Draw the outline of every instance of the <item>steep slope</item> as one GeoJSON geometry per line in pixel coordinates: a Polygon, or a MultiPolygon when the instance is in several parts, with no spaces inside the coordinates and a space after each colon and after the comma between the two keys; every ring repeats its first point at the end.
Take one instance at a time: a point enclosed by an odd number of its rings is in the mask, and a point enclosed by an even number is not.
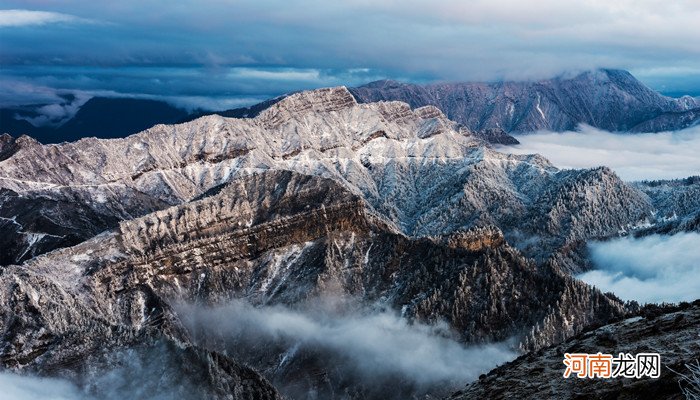
{"type": "Polygon", "coordinates": [[[668,98],[646,87],[628,72],[617,70],[597,70],[587,72],[571,77],[561,77],[535,82],[463,83],[430,84],[425,86],[388,81],[379,81],[350,90],[360,102],[373,102],[383,100],[395,100],[407,102],[413,107],[433,105],[441,109],[451,119],[475,131],[486,129],[502,129],[507,132],[529,132],[539,130],[561,131],[575,129],[580,123],[611,131],[660,131],[676,129],[688,118],[681,113],[700,106],[695,98],[687,97],[676,99],[668,98]]]}
{"type": "MultiPolygon", "coordinates": [[[[670,112],[664,113],[643,122],[635,126],[630,130],[633,132],[655,132],[679,130],[689,128],[700,124],[700,108],[694,108],[686,111],[670,112]]],[[[696,98],[696,103],[700,103],[697,99],[696,98]]]]}
{"type": "MultiPolygon", "coordinates": [[[[389,308],[409,322],[444,325],[463,343],[508,341],[521,350],[538,349],[566,339],[592,324],[603,324],[628,314],[628,306],[569,276],[578,269],[577,251],[587,239],[611,236],[641,223],[656,222],[654,212],[667,206],[621,180],[606,167],[584,170],[559,170],[539,155],[503,155],[431,106],[413,109],[401,102],[358,103],[347,89],[340,87],[295,94],[279,101],[254,118],[237,120],[212,115],[179,125],[160,125],[124,139],[88,139],[57,145],[42,145],[27,137],[0,139],[0,206],[4,259],[10,262],[0,269],[0,301],[9,306],[0,310],[0,362],[12,371],[64,377],[85,385],[121,366],[119,374],[133,370],[125,360],[132,351],[140,361],[160,352],[170,380],[204,380],[203,370],[213,371],[202,386],[202,397],[277,398],[269,382],[333,398],[402,397],[442,394],[447,386],[418,389],[408,385],[390,393],[347,378],[329,362],[328,353],[271,347],[262,352],[228,347],[214,336],[185,327],[177,306],[182,303],[206,308],[240,298],[256,306],[279,305],[302,307],[314,298],[337,297],[355,299],[362,309],[389,308]],[[265,378],[245,365],[259,369],[265,378]]],[[[673,207],[695,207],[681,195],[673,207]]],[[[147,384],[149,392],[161,387],[147,384]]]]}
{"type": "MultiPolygon", "coordinates": [[[[237,120],[211,116],[175,126],[160,125],[124,139],[108,140],[87,139],[59,145],[41,145],[27,138],[19,138],[22,145],[0,164],[0,187],[7,189],[3,218],[7,242],[17,244],[7,250],[6,258],[15,262],[66,243],[26,234],[70,235],[81,238],[87,236],[83,227],[57,222],[61,229],[19,228],[26,223],[10,212],[28,201],[50,200],[58,202],[69,196],[86,214],[95,215],[89,233],[114,227],[117,221],[129,219],[163,207],[188,201],[236,176],[266,169],[282,169],[333,178],[360,196],[408,236],[436,235],[477,226],[496,226],[525,253],[542,261],[557,251],[586,238],[610,235],[651,217],[652,208],[643,194],[626,185],[608,169],[585,171],[559,171],[542,157],[506,155],[489,148],[484,142],[446,118],[437,108],[429,106],[412,110],[406,103],[392,102],[358,104],[346,88],[334,88],[296,94],[281,100],[253,119],[237,120]],[[522,225],[523,217],[538,223],[522,225]]],[[[50,209],[37,213],[51,217],[50,209]]]]}
{"type": "Polygon", "coordinates": [[[519,398],[596,399],[683,399],[678,373],[688,374],[686,366],[697,361],[697,357],[700,352],[700,341],[697,334],[700,323],[700,303],[696,302],[692,306],[655,316],[632,318],[583,333],[560,344],[525,355],[512,362],[493,370],[465,389],[453,395],[450,399],[465,399],[483,398],[496,399],[519,398]],[[599,352],[613,354],[624,353],[637,354],[645,352],[659,353],[661,357],[661,376],[657,379],[646,378],[638,379],[623,378],[605,379],[594,379],[562,378],[565,368],[562,362],[565,353],[594,353],[599,352]]]}
{"type": "Polygon", "coordinates": [[[0,366],[2,370],[71,379],[98,397],[113,390],[114,380],[131,380],[134,386],[120,388],[128,399],[139,393],[149,397],[173,391],[172,384],[182,384],[180,389],[194,398],[241,399],[249,398],[278,399],[275,389],[253,370],[238,364],[226,357],[193,346],[170,307],[148,284],[141,284],[139,274],[126,273],[110,276],[121,285],[116,289],[113,281],[91,271],[90,267],[123,257],[113,236],[103,235],[82,244],[22,266],[9,266],[0,271],[0,299],[4,305],[0,311],[0,366]]]}
{"type": "Polygon", "coordinates": [[[669,234],[691,231],[700,232],[700,177],[693,176],[684,179],[640,182],[635,183],[635,187],[644,192],[650,199],[657,211],[659,223],[636,232],[636,235],[645,235],[654,233],[669,234]]]}
{"type": "MultiPolygon", "coordinates": [[[[553,269],[539,268],[508,245],[497,229],[480,229],[439,237],[412,239],[402,234],[393,224],[374,212],[363,199],[332,180],[285,171],[267,171],[237,178],[225,186],[213,189],[197,200],[120,223],[119,228],[77,245],[38,257],[20,266],[6,267],[0,274],[0,300],[10,306],[0,310],[3,323],[1,359],[5,368],[71,377],[84,377],[87,371],[104,370],[113,354],[135,346],[157,347],[161,341],[181,343],[173,349],[202,354],[170,306],[177,301],[198,304],[220,304],[232,298],[245,298],[255,304],[298,305],[311,298],[323,296],[351,296],[366,304],[383,304],[401,312],[405,318],[427,322],[447,321],[464,342],[480,342],[515,338],[523,349],[535,348],[567,338],[586,325],[618,318],[627,311],[619,302],[553,269]]],[[[240,365],[219,379],[243,392],[258,391],[272,397],[264,382],[240,365]]],[[[262,368],[276,357],[244,361],[262,368]]],[[[203,342],[210,351],[226,351],[212,342],[203,342]]],[[[222,396],[220,384],[209,389],[214,397],[222,396]]],[[[176,351],[172,357],[192,357],[176,351]]],[[[298,353],[299,362],[310,355],[298,353]]],[[[310,388],[319,383],[310,377],[310,388]]],[[[289,372],[304,373],[304,369],[289,372]]]]}
{"type": "MultiPolygon", "coordinates": [[[[561,77],[535,82],[463,83],[432,84],[423,86],[387,80],[377,81],[350,90],[359,102],[394,100],[406,102],[414,108],[430,105],[437,106],[451,119],[468,127],[481,139],[493,144],[518,144],[517,139],[507,133],[528,132],[541,129],[557,131],[569,130],[582,123],[610,131],[656,132],[682,129],[696,125],[699,120],[700,99],[687,96],[675,99],[664,96],[646,87],[625,70],[599,70],[586,72],[573,77],[561,77]]],[[[114,138],[125,137],[157,124],[168,124],[191,121],[203,116],[214,114],[229,118],[252,118],[293,93],[288,93],[250,106],[216,112],[197,111],[190,113],[162,101],[126,98],[94,98],[86,102],[75,116],[62,125],[36,127],[20,117],[33,118],[39,115],[36,111],[41,105],[0,109],[0,132],[15,136],[28,135],[43,143],[55,143],[78,140],[85,137],[114,138]]]]}

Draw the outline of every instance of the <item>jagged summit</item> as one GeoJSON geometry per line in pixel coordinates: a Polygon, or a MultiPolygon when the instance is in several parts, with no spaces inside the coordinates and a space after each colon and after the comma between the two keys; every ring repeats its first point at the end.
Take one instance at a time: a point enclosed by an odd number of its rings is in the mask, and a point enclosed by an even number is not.
{"type": "MultiPolygon", "coordinates": [[[[540,129],[563,130],[571,129],[582,123],[611,131],[653,132],[680,129],[695,125],[700,121],[700,98],[686,96],[676,99],[665,97],[645,86],[627,71],[614,69],[599,69],[572,74],[568,73],[538,81],[469,82],[445,82],[422,85],[383,79],[349,90],[358,102],[372,102],[380,100],[398,100],[407,102],[414,109],[428,104],[437,106],[451,119],[465,126],[485,140],[504,144],[516,143],[508,132],[527,132],[540,129]]],[[[17,109],[0,109],[1,126],[15,136],[29,134],[46,144],[70,141],[89,136],[106,137],[125,137],[155,123],[170,123],[190,121],[203,115],[201,111],[188,114],[165,103],[149,100],[101,98],[88,101],[75,117],[59,127],[35,127],[23,119],[17,120],[17,109]],[[101,126],[105,121],[101,114],[110,114],[109,127],[101,126]]],[[[287,93],[251,106],[217,112],[216,114],[233,118],[253,118],[280,101],[297,93],[287,93]]]]}
{"type": "Polygon", "coordinates": [[[282,121],[304,113],[310,113],[319,112],[323,113],[340,110],[351,107],[357,104],[354,98],[345,86],[326,88],[296,93],[286,97],[259,114],[256,119],[274,124],[274,121],[282,121]]]}
{"type": "MultiPolygon", "coordinates": [[[[331,350],[287,344],[226,347],[224,340],[209,340],[186,328],[178,304],[214,305],[241,298],[255,305],[301,307],[314,298],[345,297],[356,299],[364,312],[384,307],[413,322],[446,324],[460,342],[471,343],[512,340],[520,351],[538,349],[571,337],[590,324],[602,324],[626,315],[632,307],[569,276],[584,267],[577,257],[588,240],[607,238],[639,224],[653,222],[657,209],[645,193],[621,180],[611,169],[561,170],[539,155],[516,155],[499,152],[445,115],[435,106],[414,107],[398,100],[359,104],[344,87],[295,94],[279,101],[256,118],[236,119],[209,115],[184,124],[160,125],[123,139],[103,140],[92,138],[56,145],[44,145],[21,138],[1,137],[0,184],[0,302],[9,306],[0,309],[0,360],[2,368],[60,375],[79,381],[121,364],[120,353],[142,360],[157,354],[158,369],[173,379],[198,381],[196,392],[208,398],[280,398],[270,381],[284,390],[289,384],[323,398],[410,398],[443,393],[450,387],[442,384],[417,389],[378,384],[375,396],[366,396],[366,381],[337,370],[331,350]]],[[[675,201],[664,205],[664,215],[678,208],[675,201]]]]}
{"type": "Polygon", "coordinates": [[[370,206],[410,236],[428,236],[481,226],[496,226],[528,255],[543,260],[575,241],[609,235],[645,220],[653,210],[643,194],[631,189],[612,173],[593,175],[586,171],[560,171],[541,156],[504,154],[493,149],[431,105],[412,109],[407,103],[392,101],[358,104],[345,87],[338,87],[298,93],[282,100],[255,118],[242,120],[209,115],[184,124],[156,126],[128,138],[105,140],[91,138],[72,143],[24,146],[0,163],[0,188],[5,188],[2,220],[8,251],[2,263],[16,263],[57,247],[74,244],[116,224],[170,206],[189,201],[237,177],[265,170],[286,170],[333,179],[367,201],[370,206]],[[34,201],[53,211],[41,213],[19,212],[34,201]],[[540,244],[529,243],[527,236],[546,235],[540,244]],[[572,191],[586,193],[583,201],[571,196],[572,191]],[[588,213],[585,219],[572,217],[581,212],[588,213]],[[522,221],[539,221],[531,225],[522,221]],[[76,212],[81,218],[70,218],[76,212]]]}
{"type": "MultiPolygon", "coordinates": [[[[235,391],[245,398],[277,399],[269,382],[251,369],[251,365],[283,389],[288,382],[318,389],[326,399],[341,385],[362,389],[364,380],[340,375],[326,350],[267,346],[250,354],[241,345],[233,352],[212,342],[198,342],[196,332],[187,332],[175,304],[221,304],[233,298],[244,298],[256,305],[298,305],[317,296],[353,296],[364,302],[400,309],[405,317],[424,322],[447,321],[464,341],[477,342],[510,338],[524,339],[539,346],[576,331],[561,321],[584,324],[617,318],[625,311],[620,303],[549,268],[538,268],[507,244],[499,228],[489,227],[461,230],[445,237],[408,238],[364,199],[337,180],[282,170],[268,170],[238,177],[195,200],[123,222],[117,228],[74,246],[33,258],[22,265],[0,269],[0,300],[9,307],[0,309],[0,319],[8,328],[0,331],[2,367],[56,374],[71,378],[109,372],[122,352],[139,357],[138,349],[162,341],[179,345],[160,347],[157,360],[173,358],[181,361],[157,366],[168,375],[180,376],[195,367],[212,377],[200,380],[201,390],[210,398],[228,398],[225,393],[235,391]],[[536,333],[529,330],[534,323],[542,327],[536,333]],[[275,369],[265,368],[274,361],[275,369]],[[290,362],[278,363],[285,356],[290,362]]],[[[375,398],[406,398],[391,392],[375,398]]],[[[439,393],[445,386],[426,388],[439,393]]],[[[349,398],[367,398],[360,393],[349,398]]]]}
{"type": "Polygon", "coordinates": [[[365,87],[369,87],[381,89],[386,89],[399,87],[405,84],[403,83],[395,80],[389,79],[380,79],[382,80],[373,81],[362,86],[365,87]]]}

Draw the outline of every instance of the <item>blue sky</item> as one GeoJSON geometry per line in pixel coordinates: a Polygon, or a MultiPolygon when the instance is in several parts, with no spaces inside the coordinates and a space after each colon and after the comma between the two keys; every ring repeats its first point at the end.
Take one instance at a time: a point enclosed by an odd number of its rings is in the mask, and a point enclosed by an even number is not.
{"type": "Polygon", "coordinates": [[[623,0],[613,2],[598,0],[546,0],[526,2],[515,0],[459,0],[436,1],[416,0],[278,1],[262,0],[144,1],[125,0],[114,2],[75,0],[0,1],[0,105],[59,101],[58,94],[69,92],[84,96],[101,95],[161,98],[186,107],[227,108],[248,104],[289,91],[342,84],[357,85],[385,77],[414,82],[519,79],[539,79],[565,72],[602,67],[628,69],[651,86],[666,92],[700,94],[700,5],[697,1],[623,0]]]}

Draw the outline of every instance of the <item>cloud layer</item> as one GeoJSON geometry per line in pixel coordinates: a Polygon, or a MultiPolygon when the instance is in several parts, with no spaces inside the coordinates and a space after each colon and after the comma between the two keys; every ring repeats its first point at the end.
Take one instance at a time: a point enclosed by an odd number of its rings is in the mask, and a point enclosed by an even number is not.
{"type": "Polygon", "coordinates": [[[39,104],[59,104],[65,100],[59,95],[72,94],[77,96],[130,97],[163,100],[176,106],[191,109],[199,108],[217,111],[254,104],[281,94],[305,89],[344,85],[358,85],[384,77],[377,72],[366,69],[343,69],[339,70],[304,68],[258,67],[158,66],[84,67],[43,66],[6,66],[0,78],[0,107],[39,104]]]}
{"type": "Polygon", "coordinates": [[[523,154],[540,153],[561,168],[588,168],[604,165],[613,169],[623,179],[631,181],[636,180],[683,178],[700,173],[700,126],[675,132],[640,134],[620,134],[603,131],[589,127],[582,127],[580,131],[559,133],[543,132],[517,136],[522,145],[502,147],[503,151],[523,154]]]}
{"type": "Polygon", "coordinates": [[[700,234],[692,232],[666,236],[655,235],[637,239],[629,237],[589,244],[591,260],[597,269],[580,275],[579,278],[588,283],[594,285],[605,292],[612,292],[624,300],[635,300],[641,303],[692,301],[700,298],[700,245],[700,234]]]}
{"type": "Polygon", "coordinates": [[[398,78],[414,81],[435,80],[466,81],[545,78],[566,71],[603,67],[632,69],[657,87],[677,92],[700,92],[697,66],[700,62],[700,52],[695,44],[700,41],[700,2],[681,0],[670,4],[656,0],[624,0],[615,2],[588,0],[522,2],[514,0],[378,1],[356,0],[337,2],[305,0],[295,2],[246,0],[214,0],[170,2],[159,0],[146,2],[131,0],[110,3],[81,0],[61,2],[0,0],[0,28],[3,39],[0,55],[3,73],[27,79],[31,83],[61,89],[92,89],[156,95],[221,97],[278,95],[295,87],[306,89],[329,85],[328,75],[343,78],[352,71],[370,71],[372,76],[398,78]],[[208,81],[207,90],[193,94],[187,79],[170,80],[166,67],[194,73],[193,82],[208,81]],[[137,77],[109,69],[122,67],[143,68],[137,77]],[[243,93],[230,86],[229,81],[249,82],[243,93]],[[152,85],[151,91],[140,91],[145,84],[152,85]],[[688,70],[698,79],[687,80],[688,70]],[[58,75],[56,83],[45,82],[58,75]],[[238,76],[234,68],[245,68],[238,76]],[[36,70],[42,68],[45,74],[37,75],[36,70]],[[257,92],[258,82],[266,82],[257,92]]]}
{"type": "Polygon", "coordinates": [[[519,78],[556,73],[562,70],[608,66],[645,67],[694,66],[700,55],[693,43],[700,42],[700,30],[695,22],[700,18],[700,4],[691,0],[676,1],[671,5],[655,0],[625,0],[612,3],[600,0],[574,0],[564,3],[552,0],[523,3],[515,0],[435,1],[421,0],[397,1],[393,0],[332,2],[309,0],[294,2],[241,0],[236,2],[216,0],[179,2],[178,8],[163,0],[148,2],[129,0],[109,5],[81,0],[69,2],[51,3],[40,1],[4,1],[4,6],[29,15],[46,16],[80,15],[85,18],[111,23],[92,32],[98,37],[81,36],[82,32],[58,31],[59,36],[53,38],[39,31],[23,36],[26,40],[49,39],[48,43],[23,51],[16,44],[3,50],[3,57],[39,60],[59,56],[63,62],[133,63],[144,62],[282,65],[300,67],[325,68],[368,67],[434,75],[446,79],[491,79],[504,77],[519,78]],[[21,9],[30,5],[47,8],[41,11],[21,9]],[[103,44],[98,48],[83,47],[97,41],[103,44]],[[76,41],[75,46],[65,46],[67,41],[76,41]]]}
{"type": "Polygon", "coordinates": [[[0,10],[0,28],[12,27],[33,26],[55,23],[73,23],[90,22],[72,15],[55,12],[39,11],[16,9],[11,9],[9,10],[0,10]]]}
{"type": "Polygon", "coordinates": [[[20,400],[34,400],[38,399],[51,400],[89,400],[79,388],[66,380],[23,376],[2,372],[0,375],[0,397],[5,399],[20,400]]]}
{"type": "MultiPolygon", "coordinates": [[[[455,387],[463,385],[496,366],[515,357],[505,344],[496,344],[466,347],[453,338],[445,325],[429,326],[416,323],[411,325],[404,319],[389,311],[369,311],[365,309],[338,312],[327,307],[323,300],[299,311],[280,306],[256,308],[242,301],[235,301],[225,306],[215,308],[185,307],[180,313],[198,340],[211,343],[226,343],[226,351],[233,355],[251,347],[262,349],[281,348],[280,357],[271,357],[282,360],[279,367],[298,355],[296,362],[320,351],[320,360],[327,360],[329,371],[339,370],[345,379],[354,379],[373,390],[381,390],[389,381],[404,382],[405,387],[413,385],[420,391],[438,386],[455,387]]],[[[238,354],[237,359],[246,360],[246,354],[238,354]]],[[[398,387],[395,394],[400,395],[398,387]]]]}

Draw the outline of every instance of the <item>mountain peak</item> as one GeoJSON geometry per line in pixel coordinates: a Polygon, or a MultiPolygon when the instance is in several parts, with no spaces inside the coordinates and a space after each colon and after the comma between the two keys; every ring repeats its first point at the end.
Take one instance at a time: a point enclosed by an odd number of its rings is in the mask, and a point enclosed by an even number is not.
{"type": "Polygon", "coordinates": [[[281,100],[259,114],[258,119],[262,121],[273,125],[277,125],[287,118],[310,113],[337,111],[343,109],[354,106],[357,102],[348,89],[344,85],[339,87],[325,88],[295,93],[281,100]]]}
{"type": "Polygon", "coordinates": [[[675,99],[664,96],[648,87],[626,70],[614,69],[596,69],[582,72],[563,74],[553,78],[539,81],[483,83],[470,82],[456,83],[438,83],[423,85],[383,80],[350,89],[358,102],[365,103],[381,101],[404,101],[414,109],[428,105],[436,106],[450,119],[476,132],[492,129],[501,129],[506,133],[531,132],[540,130],[565,131],[575,129],[580,123],[611,131],[637,131],[639,125],[652,120],[649,130],[658,131],[678,129],[690,126],[698,120],[695,114],[679,116],[675,115],[696,108],[698,103],[693,98],[675,99]],[[663,115],[661,120],[653,119],[663,115]]]}

